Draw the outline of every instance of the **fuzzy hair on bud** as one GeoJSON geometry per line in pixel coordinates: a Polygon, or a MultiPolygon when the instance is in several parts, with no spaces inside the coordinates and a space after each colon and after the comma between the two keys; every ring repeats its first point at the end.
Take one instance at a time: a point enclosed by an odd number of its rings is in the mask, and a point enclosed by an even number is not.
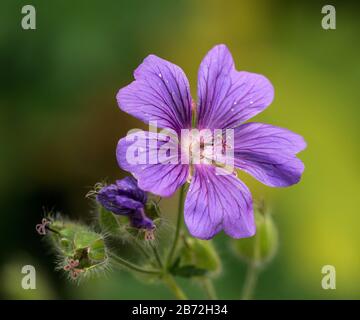
{"type": "Polygon", "coordinates": [[[51,231],[47,233],[46,237],[49,241],[52,247],[56,250],[58,263],[57,269],[65,271],[71,280],[79,280],[96,274],[105,272],[109,267],[109,261],[107,249],[105,243],[105,237],[103,234],[96,232],[90,228],[79,223],[67,221],[61,218],[55,219],[48,219],[48,226],[51,231]]]}

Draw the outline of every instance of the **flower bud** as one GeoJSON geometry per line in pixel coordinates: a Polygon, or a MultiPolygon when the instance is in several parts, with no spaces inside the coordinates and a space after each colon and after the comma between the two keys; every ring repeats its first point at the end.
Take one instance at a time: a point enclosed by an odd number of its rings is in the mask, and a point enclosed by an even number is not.
{"type": "MultiPolygon", "coordinates": [[[[221,269],[221,261],[213,245],[212,241],[208,240],[202,240],[195,238],[188,237],[184,239],[184,245],[180,252],[180,260],[181,268],[185,268],[188,270],[203,270],[203,276],[206,272],[206,274],[216,275],[220,273],[221,269]]],[[[200,272],[193,275],[202,275],[200,272]]]]}
{"type": "MultiPolygon", "coordinates": [[[[149,218],[145,213],[145,207],[147,203],[147,194],[137,186],[137,182],[135,178],[131,177],[127,177],[121,180],[117,180],[116,183],[103,187],[97,194],[96,198],[103,208],[114,214],[128,217],[131,227],[145,231],[145,238],[152,238],[155,225],[152,219],[149,218]]],[[[113,217],[104,211],[100,211],[100,225],[102,224],[112,231],[116,231],[117,225],[116,227],[117,220],[113,217]]]]}
{"type": "Polygon", "coordinates": [[[232,247],[237,256],[249,263],[253,263],[258,266],[261,266],[267,263],[272,259],[276,252],[278,244],[278,236],[276,227],[270,214],[268,213],[263,213],[256,209],[255,212],[256,234],[252,237],[248,238],[238,239],[231,240],[232,247]]]}
{"type": "Polygon", "coordinates": [[[83,225],[58,219],[54,220],[49,220],[47,237],[58,252],[60,261],[59,264],[58,269],[62,269],[68,273],[71,279],[75,280],[89,275],[94,271],[96,272],[105,270],[108,260],[104,239],[103,235],[98,233],[83,225]]]}

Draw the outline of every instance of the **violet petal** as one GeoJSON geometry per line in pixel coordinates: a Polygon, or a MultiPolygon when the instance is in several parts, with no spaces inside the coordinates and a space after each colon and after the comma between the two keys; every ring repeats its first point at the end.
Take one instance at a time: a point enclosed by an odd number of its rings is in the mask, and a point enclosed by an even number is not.
{"type": "Polygon", "coordinates": [[[198,74],[198,128],[216,129],[233,128],[249,119],[265,109],[272,102],[274,94],[273,87],[267,78],[261,75],[253,73],[236,71],[231,53],[225,45],[217,45],[209,51],[201,63],[198,74]]]}
{"type": "Polygon", "coordinates": [[[217,233],[223,229],[229,235],[234,238],[242,238],[254,235],[255,229],[251,194],[243,182],[231,174],[217,175],[215,170],[221,170],[209,165],[197,165],[195,169],[195,173],[192,179],[185,203],[185,222],[191,234],[195,237],[202,239],[210,239],[217,233]]]}
{"type": "Polygon", "coordinates": [[[304,140],[301,136],[286,129],[266,124],[258,123],[247,123],[235,129],[234,135],[235,145],[234,154],[235,160],[234,162],[236,167],[250,174],[263,183],[269,186],[276,187],[285,187],[299,182],[304,169],[302,161],[296,157],[296,154],[305,148],[306,144],[304,140]]]}
{"type": "Polygon", "coordinates": [[[179,146],[175,143],[169,143],[164,135],[143,131],[140,133],[131,134],[124,138],[120,139],[118,144],[116,153],[118,162],[121,168],[132,173],[137,178],[139,187],[143,190],[165,197],[172,195],[176,191],[178,187],[185,183],[189,172],[189,166],[185,164],[179,164],[180,160],[179,146]],[[159,155],[159,150],[166,144],[171,150],[173,156],[168,158],[169,161],[174,160],[175,163],[170,163],[158,162],[159,158],[152,158],[159,155]],[[141,148],[136,148],[138,160],[143,157],[142,163],[133,163],[129,160],[131,155],[131,151],[134,145],[134,139],[141,148]],[[155,161],[150,161],[152,159],[155,161]]]}
{"type": "Polygon", "coordinates": [[[157,121],[157,126],[161,128],[170,128],[178,132],[183,128],[191,128],[191,96],[189,87],[189,83],[182,69],[171,63],[154,55],[149,55],[135,71],[134,76],[136,80],[127,86],[119,90],[117,97],[118,104],[122,110],[147,123],[150,121],[157,121]]]}

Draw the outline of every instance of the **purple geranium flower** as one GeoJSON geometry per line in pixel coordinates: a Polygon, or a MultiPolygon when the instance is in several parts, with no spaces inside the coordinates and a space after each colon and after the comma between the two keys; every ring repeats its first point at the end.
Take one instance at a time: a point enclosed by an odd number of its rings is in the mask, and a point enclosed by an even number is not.
{"type": "MultiPolygon", "coordinates": [[[[217,45],[207,53],[200,66],[198,76],[198,104],[194,104],[191,97],[188,81],[184,73],[178,66],[153,55],[148,56],[134,72],[135,81],[118,92],[117,99],[121,109],[145,122],[156,121],[159,127],[171,129],[180,135],[181,130],[191,128],[193,110],[197,113],[197,129],[234,129],[234,139],[232,147],[234,152],[234,163],[236,167],[248,173],[266,185],[276,187],[285,187],[299,182],[305,166],[295,155],[307,146],[302,137],[286,129],[259,123],[243,123],[265,109],[272,102],[274,94],[273,88],[268,79],[261,75],[247,72],[240,72],[235,69],[233,58],[225,45],[217,45]]],[[[141,189],[163,196],[169,196],[175,192],[177,188],[185,183],[190,173],[191,181],[185,204],[185,223],[193,236],[203,239],[210,239],[222,229],[229,235],[235,238],[249,237],[255,234],[255,227],[251,194],[245,184],[234,175],[217,175],[216,168],[211,162],[193,165],[181,163],[152,163],[137,165],[129,163],[126,158],[127,150],[133,142],[123,137],[119,142],[117,149],[117,158],[120,166],[136,176],[141,189]]],[[[147,142],[145,150],[140,151],[150,159],[154,144],[152,140],[156,140],[155,145],[159,149],[164,142],[161,135],[151,132],[146,132],[143,138],[147,142]]]]}
{"type": "Polygon", "coordinates": [[[104,187],[97,193],[97,201],[106,209],[118,215],[124,215],[129,218],[131,226],[140,229],[154,229],[154,222],[146,216],[144,212],[144,207],[147,200],[147,196],[145,192],[138,187],[136,179],[132,177],[125,177],[124,179],[115,181],[116,183],[104,187]]]}

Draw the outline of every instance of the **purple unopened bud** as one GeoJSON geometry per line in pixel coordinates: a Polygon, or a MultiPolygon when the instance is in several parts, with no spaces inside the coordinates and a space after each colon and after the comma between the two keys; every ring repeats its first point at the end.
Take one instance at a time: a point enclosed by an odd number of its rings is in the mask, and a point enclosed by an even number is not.
{"type": "Polygon", "coordinates": [[[152,229],[154,228],[154,224],[152,220],[146,216],[143,208],[142,208],[133,212],[133,214],[129,215],[130,222],[133,227],[141,229],[152,229]]]}
{"type": "Polygon", "coordinates": [[[154,222],[145,215],[144,209],[147,199],[147,194],[138,187],[136,179],[132,177],[127,177],[121,180],[117,180],[116,183],[104,187],[97,193],[97,201],[106,209],[118,215],[124,215],[129,217],[131,226],[141,229],[154,229],[154,222]]]}

